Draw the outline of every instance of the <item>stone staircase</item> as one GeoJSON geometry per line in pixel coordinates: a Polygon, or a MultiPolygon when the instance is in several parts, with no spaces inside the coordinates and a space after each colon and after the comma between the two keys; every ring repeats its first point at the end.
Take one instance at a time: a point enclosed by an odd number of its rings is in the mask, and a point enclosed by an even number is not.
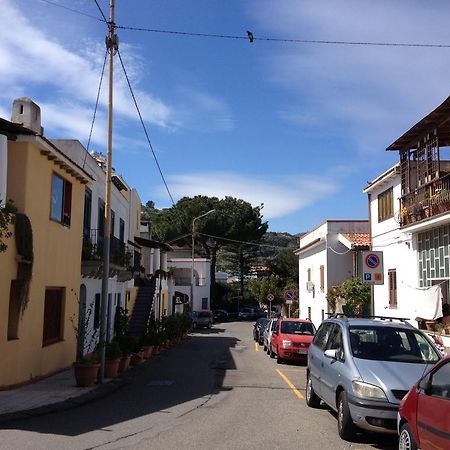
{"type": "Polygon", "coordinates": [[[128,335],[135,337],[140,337],[145,334],[152,310],[155,291],[156,281],[154,277],[149,285],[139,287],[139,288],[134,307],[130,320],[128,335]]]}

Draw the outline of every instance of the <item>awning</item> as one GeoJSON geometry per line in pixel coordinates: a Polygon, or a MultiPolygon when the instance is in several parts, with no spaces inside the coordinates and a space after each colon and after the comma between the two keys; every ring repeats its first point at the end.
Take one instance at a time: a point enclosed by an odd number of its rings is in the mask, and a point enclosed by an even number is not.
{"type": "Polygon", "coordinates": [[[171,246],[165,243],[158,241],[144,238],[136,236],[134,239],[136,243],[142,246],[142,247],[153,248],[158,248],[162,250],[168,251],[172,251],[173,250],[171,246]]]}

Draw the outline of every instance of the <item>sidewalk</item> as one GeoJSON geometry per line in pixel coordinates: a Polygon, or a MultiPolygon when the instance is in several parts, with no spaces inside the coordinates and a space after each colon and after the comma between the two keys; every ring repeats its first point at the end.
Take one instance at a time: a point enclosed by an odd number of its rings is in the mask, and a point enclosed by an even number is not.
{"type": "Polygon", "coordinates": [[[125,377],[120,377],[113,379],[107,379],[103,385],[97,385],[90,387],[77,387],[75,382],[74,371],[70,368],[49,377],[28,385],[18,388],[4,391],[0,391],[0,423],[11,420],[24,418],[46,414],[52,412],[66,410],[102,397],[118,389],[128,381],[125,377]]]}

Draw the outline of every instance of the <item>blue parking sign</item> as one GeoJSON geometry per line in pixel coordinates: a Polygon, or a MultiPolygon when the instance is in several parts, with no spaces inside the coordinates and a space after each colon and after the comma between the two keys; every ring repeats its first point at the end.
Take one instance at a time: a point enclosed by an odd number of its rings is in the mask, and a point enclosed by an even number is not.
{"type": "Polygon", "coordinates": [[[367,281],[371,281],[372,279],[372,274],[370,273],[364,273],[364,280],[367,281]]]}

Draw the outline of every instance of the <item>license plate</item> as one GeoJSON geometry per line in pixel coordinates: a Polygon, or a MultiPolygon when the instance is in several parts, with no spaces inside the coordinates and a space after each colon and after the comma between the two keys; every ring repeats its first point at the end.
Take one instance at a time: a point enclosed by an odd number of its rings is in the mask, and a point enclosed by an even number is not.
{"type": "Polygon", "coordinates": [[[299,349],[301,350],[298,350],[298,354],[307,354],[307,350],[303,349],[299,349]]]}

